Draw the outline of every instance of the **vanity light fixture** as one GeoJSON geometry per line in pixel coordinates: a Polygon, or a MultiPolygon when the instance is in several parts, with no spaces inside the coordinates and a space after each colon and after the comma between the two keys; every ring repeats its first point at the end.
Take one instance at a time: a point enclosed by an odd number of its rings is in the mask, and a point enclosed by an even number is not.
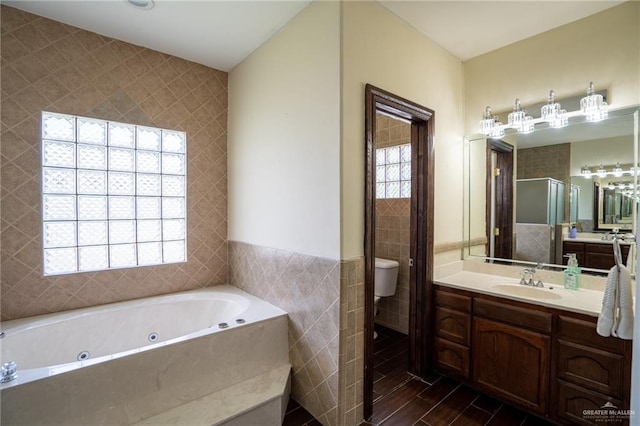
{"type": "Polygon", "coordinates": [[[525,111],[521,107],[520,100],[516,97],[514,104],[513,110],[508,116],[508,127],[517,129],[521,128],[524,122],[525,118],[525,111]]]}
{"type": "Polygon", "coordinates": [[[507,124],[503,125],[499,120],[497,116],[493,116],[490,106],[487,106],[480,122],[480,131],[489,137],[494,138],[499,138],[504,136],[504,130],[508,128],[516,129],[520,133],[530,133],[534,131],[535,124],[547,122],[550,128],[561,128],[567,126],[569,117],[584,115],[587,121],[594,122],[600,121],[608,117],[608,106],[602,95],[595,92],[593,82],[590,82],[586,97],[583,97],[580,101],[580,109],[575,111],[569,112],[561,108],[560,104],[555,101],[555,92],[551,90],[548,97],[548,103],[541,108],[541,117],[535,119],[531,116],[526,114],[526,110],[521,105],[519,98],[515,99],[513,110],[507,117],[507,124]]]}
{"type": "Polygon", "coordinates": [[[602,178],[604,178],[607,176],[607,172],[603,165],[602,164],[598,167],[597,171],[597,175],[602,178]]]}
{"type": "Polygon", "coordinates": [[[534,132],[534,120],[532,116],[526,114],[526,110],[521,107],[520,99],[516,98],[514,103],[513,112],[508,115],[508,122],[507,127],[514,128],[520,133],[526,134],[534,132]]]}
{"type": "Polygon", "coordinates": [[[495,122],[490,106],[487,106],[483,115],[483,117],[480,123],[481,132],[484,134],[489,135],[493,129],[495,122]]]}
{"type": "Polygon", "coordinates": [[[567,111],[561,108],[560,104],[555,101],[555,92],[551,89],[548,99],[548,103],[541,108],[541,116],[542,120],[548,123],[550,127],[555,128],[560,128],[564,127],[568,125],[567,111]]]}
{"type": "Polygon", "coordinates": [[[586,165],[581,168],[581,173],[583,177],[588,179],[592,178],[592,169],[586,165]]]}
{"type": "Polygon", "coordinates": [[[505,136],[505,128],[499,120],[498,116],[494,116],[494,122],[493,127],[489,135],[490,138],[497,139],[501,138],[505,136]]]}
{"type": "Polygon", "coordinates": [[[620,165],[620,163],[616,163],[616,164],[613,170],[613,176],[616,177],[622,177],[623,173],[623,171],[620,165]]]}
{"type": "MultiPolygon", "coordinates": [[[[526,134],[532,133],[534,130],[534,120],[532,116],[531,115],[525,115],[525,117],[521,126],[518,130],[519,133],[526,134]]],[[[525,113],[526,114],[526,110],[525,113]]]]}
{"type": "Polygon", "coordinates": [[[582,98],[580,102],[581,111],[586,117],[586,121],[596,122],[607,118],[608,114],[608,107],[607,102],[604,101],[602,94],[596,94],[595,91],[593,82],[590,82],[587,92],[587,96],[582,98]]]}

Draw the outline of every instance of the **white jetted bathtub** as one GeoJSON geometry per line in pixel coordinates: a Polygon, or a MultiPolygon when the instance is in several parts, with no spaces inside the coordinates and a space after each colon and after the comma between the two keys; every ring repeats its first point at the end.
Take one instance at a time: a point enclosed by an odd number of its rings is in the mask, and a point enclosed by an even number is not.
{"type": "Polygon", "coordinates": [[[17,365],[17,377],[0,385],[3,425],[70,424],[97,425],[145,423],[156,424],[246,424],[255,416],[268,424],[279,424],[288,399],[290,366],[288,356],[287,317],[285,312],[232,286],[217,286],[208,288],[5,322],[0,324],[2,335],[0,342],[3,365],[13,362],[17,365]]]}

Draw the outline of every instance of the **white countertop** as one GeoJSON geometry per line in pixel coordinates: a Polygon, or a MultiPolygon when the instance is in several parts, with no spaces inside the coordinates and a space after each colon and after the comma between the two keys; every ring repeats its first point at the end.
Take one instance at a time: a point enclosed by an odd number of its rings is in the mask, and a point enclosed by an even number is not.
{"type": "Polygon", "coordinates": [[[434,282],[443,286],[480,293],[552,308],[556,308],[597,317],[601,310],[603,291],[589,289],[569,290],[558,284],[545,284],[545,288],[534,288],[532,289],[560,296],[558,299],[548,299],[507,293],[504,289],[508,291],[510,287],[521,287],[525,290],[530,287],[519,284],[519,279],[498,275],[463,270],[437,278],[434,282]],[[507,284],[498,288],[494,286],[507,284]]]}

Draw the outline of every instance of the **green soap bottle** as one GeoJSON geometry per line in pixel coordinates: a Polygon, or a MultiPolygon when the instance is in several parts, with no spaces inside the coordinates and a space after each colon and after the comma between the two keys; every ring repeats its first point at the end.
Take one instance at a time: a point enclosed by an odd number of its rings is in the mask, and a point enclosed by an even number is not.
{"type": "Polygon", "coordinates": [[[578,266],[578,262],[575,253],[571,253],[566,256],[570,259],[568,259],[567,267],[564,272],[564,276],[563,281],[565,289],[575,290],[579,290],[579,278],[581,270],[578,266]]]}

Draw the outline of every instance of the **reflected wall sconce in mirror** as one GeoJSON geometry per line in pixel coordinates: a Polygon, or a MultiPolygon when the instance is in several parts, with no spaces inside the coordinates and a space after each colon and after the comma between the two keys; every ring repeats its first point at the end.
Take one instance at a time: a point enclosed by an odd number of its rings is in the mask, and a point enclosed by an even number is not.
{"type": "Polygon", "coordinates": [[[555,93],[552,89],[549,95],[547,104],[542,106],[540,118],[534,119],[531,115],[527,115],[526,110],[521,107],[520,100],[516,98],[512,112],[508,116],[507,124],[503,126],[498,117],[492,114],[491,108],[487,106],[480,124],[480,132],[491,138],[499,138],[504,137],[506,128],[516,129],[518,133],[524,134],[534,132],[535,124],[542,123],[548,123],[549,127],[554,128],[561,128],[567,126],[569,117],[584,115],[587,121],[594,122],[600,121],[608,117],[608,106],[602,95],[595,92],[594,83],[590,82],[587,95],[580,100],[580,110],[569,112],[561,108],[560,104],[555,101],[555,93]]]}
{"type": "MultiPolygon", "coordinates": [[[[635,185],[636,191],[634,191],[634,186],[633,182],[627,181],[621,181],[619,182],[612,182],[608,183],[607,188],[612,191],[616,190],[625,195],[629,197],[633,197],[637,190],[640,185],[635,185]]],[[[640,196],[635,196],[636,200],[640,200],[640,196]]]]}
{"type": "MultiPolygon", "coordinates": [[[[596,171],[596,175],[601,178],[605,178],[608,176],[612,176],[618,178],[624,175],[634,175],[635,169],[631,166],[626,170],[619,164],[621,163],[616,163],[615,166],[609,165],[606,166],[602,164],[600,164],[596,171]]],[[[592,168],[586,165],[581,168],[581,174],[583,178],[592,178],[593,174],[592,168]]]]}
{"type": "Polygon", "coordinates": [[[598,177],[603,178],[605,178],[607,175],[607,171],[602,164],[598,167],[597,172],[598,177]]]}
{"type": "Polygon", "coordinates": [[[623,171],[619,163],[616,163],[616,165],[613,170],[613,176],[616,177],[622,177],[623,173],[623,171]]]}

